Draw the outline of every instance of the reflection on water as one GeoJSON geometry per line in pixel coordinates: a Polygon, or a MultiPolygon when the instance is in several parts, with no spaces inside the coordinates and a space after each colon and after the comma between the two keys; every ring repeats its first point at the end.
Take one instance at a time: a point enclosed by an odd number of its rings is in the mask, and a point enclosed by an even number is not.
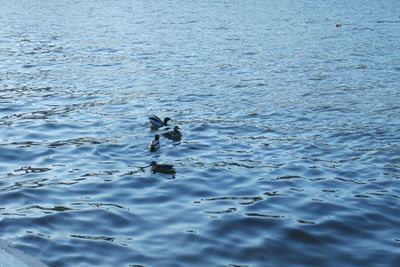
{"type": "Polygon", "coordinates": [[[308,3],[285,1],[279,3],[216,1],[206,3],[169,1],[121,2],[76,1],[72,4],[58,1],[4,3],[0,12],[0,122],[0,237],[51,266],[285,266],[396,266],[400,242],[398,206],[400,197],[399,94],[399,41],[397,1],[364,4],[359,1],[337,4],[321,2],[308,3]],[[149,129],[148,117],[153,114],[172,118],[170,129],[149,129]],[[170,140],[161,134],[173,130],[176,124],[181,128],[182,138],[170,140]],[[149,152],[148,141],[160,134],[160,149],[155,153],[149,152]],[[150,167],[153,160],[160,167],[150,167]]]}

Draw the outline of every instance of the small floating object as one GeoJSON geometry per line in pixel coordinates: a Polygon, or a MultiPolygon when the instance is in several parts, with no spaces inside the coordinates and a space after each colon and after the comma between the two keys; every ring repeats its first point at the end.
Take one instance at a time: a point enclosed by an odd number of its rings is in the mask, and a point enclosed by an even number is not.
{"type": "Polygon", "coordinates": [[[180,130],[179,126],[175,126],[173,130],[171,131],[169,131],[163,134],[164,137],[171,140],[176,141],[180,141],[182,138],[182,133],[180,132],[181,128],[180,130]]]}
{"type": "Polygon", "coordinates": [[[175,174],[176,172],[173,165],[167,164],[158,164],[157,162],[153,161],[152,161],[150,165],[151,167],[151,171],[154,173],[158,173],[156,172],[167,174],[175,174]]]}
{"type": "Polygon", "coordinates": [[[164,126],[168,126],[168,121],[172,120],[168,117],[164,118],[164,120],[161,120],[158,116],[154,115],[150,117],[149,116],[149,120],[151,124],[151,127],[157,129],[164,126]]]}
{"type": "Polygon", "coordinates": [[[337,28],[342,26],[342,24],[341,23],[337,23],[336,22],[335,27],[337,27],[337,28]]]}
{"type": "Polygon", "coordinates": [[[157,133],[154,138],[154,140],[152,140],[149,144],[149,148],[150,152],[155,152],[159,150],[160,148],[160,144],[159,139],[160,137],[157,133]]]}

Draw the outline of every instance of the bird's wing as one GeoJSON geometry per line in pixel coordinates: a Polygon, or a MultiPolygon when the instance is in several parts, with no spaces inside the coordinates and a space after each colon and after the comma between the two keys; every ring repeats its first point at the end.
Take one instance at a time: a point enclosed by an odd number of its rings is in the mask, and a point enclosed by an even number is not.
{"type": "Polygon", "coordinates": [[[162,121],[158,116],[154,115],[153,115],[149,117],[149,120],[153,120],[162,122],[162,121]]]}
{"type": "Polygon", "coordinates": [[[154,115],[150,117],[149,116],[149,120],[152,125],[157,126],[162,126],[163,124],[163,122],[158,116],[154,115]]]}
{"type": "Polygon", "coordinates": [[[173,130],[172,132],[170,131],[168,132],[163,133],[163,136],[169,138],[167,137],[172,137],[174,134],[173,130]]]}

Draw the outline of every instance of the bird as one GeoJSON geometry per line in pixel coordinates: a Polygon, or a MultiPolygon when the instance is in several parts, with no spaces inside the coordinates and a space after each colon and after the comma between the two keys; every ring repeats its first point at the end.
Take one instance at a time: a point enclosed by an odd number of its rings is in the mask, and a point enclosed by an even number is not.
{"type": "Polygon", "coordinates": [[[171,131],[170,131],[163,133],[163,136],[168,139],[175,141],[180,141],[182,138],[182,133],[180,132],[181,128],[180,130],[179,126],[175,126],[173,130],[171,131]]]}
{"type": "Polygon", "coordinates": [[[151,166],[151,170],[153,173],[160,172],[158,173],[171,174],[175,174],[176,172],[173,165],[167,164],[158,164],[157,162],[153,161],[152,161],[149,166],[151,166]]]}
{"type": "Polygon", "coordinates": [[[160,143],[159,141],[160,137],[157,133],[154,138],[154,140],[152,140],[149,144],[149,148],[150,152],[155,152],[160,149],[160,143]]]}
{"type": "Polygon", "coordinates": [[[172,120],[168,117],[164,118],[164,120],[161,120],[158,116],[154,115],[150,117],[149,116],[149,120],[151,124],[151,128],[153,128],[157,129],[168,125],[168,121],[172,120]]]}

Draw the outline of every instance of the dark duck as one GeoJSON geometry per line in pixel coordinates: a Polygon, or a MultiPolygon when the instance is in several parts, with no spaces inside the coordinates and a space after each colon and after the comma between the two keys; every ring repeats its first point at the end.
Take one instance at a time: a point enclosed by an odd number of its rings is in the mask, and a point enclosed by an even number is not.
{"type": "Polygon", "coordinates": [[[160,148],[160,143],[159,141],[160,137],[157,133],[154,138],[154,140],[152,140],[149,144],[149,148],[150,152],[155,152],[159,150],[160,148]]]}
{"type": "Polygon", "coordinates": [[[180,141],[182,138],[182,133],[180,132],[181,128],[180,130],[179,126],[175,126],[173,130],[171,131],[166,132],[162,135],[166,138],[174,141],[180,141]]]}
{"type": "Polygon", "coordinates": [[[168,126],[168,121],[172,120],[168,117],[164,118],[164,120],[160,119],[158,116],[154,115],[152,116],[150,116],[149,119],[151,126],[152,129],[156,129],[160,128],[164,126],[168,126]]]}
{"type": "Polygon", "coordinates": [[[157,162],[153,161],[152,161],[150,165],[151,166],[151,170],[154,174],[155,173],[159,172],[157,173],[171,174],[175,174],[176,172],[173,165],[167,164],[158,164],[157,162]]]}

